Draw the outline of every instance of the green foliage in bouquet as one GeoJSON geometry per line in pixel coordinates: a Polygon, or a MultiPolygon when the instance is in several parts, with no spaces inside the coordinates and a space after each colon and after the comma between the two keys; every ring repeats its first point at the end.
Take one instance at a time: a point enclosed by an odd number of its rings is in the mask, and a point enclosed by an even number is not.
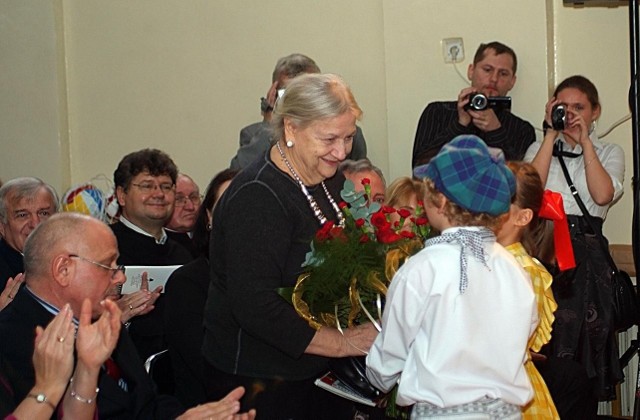
{"type": "Polygon", "coordinates": [[[325,223],[317,233],[311,244],[311,249],[303,265],[307,270],[299,279],[293,293],[292,300],[298,313],[317,329],[322,325],[340,328],[356,325],[371,320],[380,319],[383,299],[390,281],[401,264],[409,257],[421,249],[430,232],[421,200],[414,214],[404,209],[398,210],[369,201],[370,193],[369,179],[363,181],[365,192],[356,192],[352,181],[346,180],[341,195],[343,201],[340,206],[345,216],[345,226],[337,226],[332,222],[325,223]],[[389,216],[397,212],[401,220],[391,224],[389,216]]]}

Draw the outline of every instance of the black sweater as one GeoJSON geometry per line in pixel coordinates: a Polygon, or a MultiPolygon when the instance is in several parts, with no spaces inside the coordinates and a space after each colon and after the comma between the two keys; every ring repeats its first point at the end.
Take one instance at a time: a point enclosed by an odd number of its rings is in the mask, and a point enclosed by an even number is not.
{"type": "MultiPolygon", "coordinates": [[[[203,355],[207,361],[221,371],[254,378],[279,378],[290,381],[308,379],[322,372],[326,367],[326,358],[303,354],[316,332],[296,312],[291,304],[283,299],[277,292],[277,288],[294,286],[303,270],[301,266],[310,247],[310,242],[320,226],[299,186],[289,176],[278,169],[266,154],[237,175],[215,209],[210,252],[210,288],[205,310],[205,332],[203,355]]],[[[320,185],[308,188],[327,218],[335,221],[337,217],[320,185]]],[[[345,179],[339,174],[325,182],[335,201],[340,202],[339,194],[345,179]]]]}

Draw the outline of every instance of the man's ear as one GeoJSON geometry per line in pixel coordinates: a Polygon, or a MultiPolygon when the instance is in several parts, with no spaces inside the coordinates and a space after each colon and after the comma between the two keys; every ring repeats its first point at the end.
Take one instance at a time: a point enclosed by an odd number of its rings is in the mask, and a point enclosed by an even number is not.
{"type": "Polygon", "coordinates": [[[472,76],[474,68],[474,64],[472,62],[468,67],[467,76],[468,80],[472,80],[472,76]]]}
{"type": "Polygon", "coordinates": [[[124,207],[126,193],[123,187],[122,186],[118,186],[117,188],[116,186],[116,195],[118,203],[120,207],[124,207]]]}
{"type": "Polygon", "coordinates": [[[531,221],[533,218],[534,214],[532,210],[527,208],[523,209],[518,210],[517,216],[515,221],[515,225],[520,227],[524,227],[528,225],[531,221]]]}
{"type": "Polygon", "coordinates": [[[73,278],[75,266],[71,262],[71,257],[67,255],[62,254],[53,258],[51,265],[51,269],[53,278],[60,286],[65,287],[69,285],[71,279],[73,278]]]}

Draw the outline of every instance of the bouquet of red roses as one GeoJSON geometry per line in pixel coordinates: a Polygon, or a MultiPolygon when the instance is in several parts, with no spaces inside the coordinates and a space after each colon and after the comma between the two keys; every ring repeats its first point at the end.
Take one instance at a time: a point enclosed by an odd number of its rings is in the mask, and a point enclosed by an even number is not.
{"type": "Polygon", "coordinates": [[[369,179],[362,180],[365,192],[356,192],[353,182],[346,180],[340,197],[345,201],[339,203],[345,218],[344,226],[338,226],[330,221],[324,224],[314,237],[304,265],[306,272],[300,276],[291,298],[296,309],[313,327],[318,328],[323,325],[338,328],[353,326],[370,320],[375,323],[381,316],[384,296],[394,274],[406,259],[421,249],[430,232],[423,205],[420,200],[414,214],[405,209],[398,210],[370,201],[369,179]],[[393,213],[399,216],[395,222],[390,221],[393,213]]]}

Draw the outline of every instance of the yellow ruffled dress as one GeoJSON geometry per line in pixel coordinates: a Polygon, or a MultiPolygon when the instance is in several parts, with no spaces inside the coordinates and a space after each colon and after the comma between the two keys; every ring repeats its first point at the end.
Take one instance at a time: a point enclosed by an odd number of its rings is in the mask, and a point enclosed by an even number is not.
{"type": "MultiPolygon", "coordinates": [[[[505,247],[529,274],[531,278],[538,305],[538,311],[540,320],[538,326],[529,340],[528,344],[530,351],[537,352],[551,339],[552,324],[555,318],[554,313],[557,307],[551,288],[552,276],[540,262],[528,254],[521,243],[518,242],[505,247]]],[[[542,419],[556,419],[560,418],[546,384],[530,358],[524,365],[534,389],[534,399],[523,408],[523,419],[537,420],[542,419]]]]}

